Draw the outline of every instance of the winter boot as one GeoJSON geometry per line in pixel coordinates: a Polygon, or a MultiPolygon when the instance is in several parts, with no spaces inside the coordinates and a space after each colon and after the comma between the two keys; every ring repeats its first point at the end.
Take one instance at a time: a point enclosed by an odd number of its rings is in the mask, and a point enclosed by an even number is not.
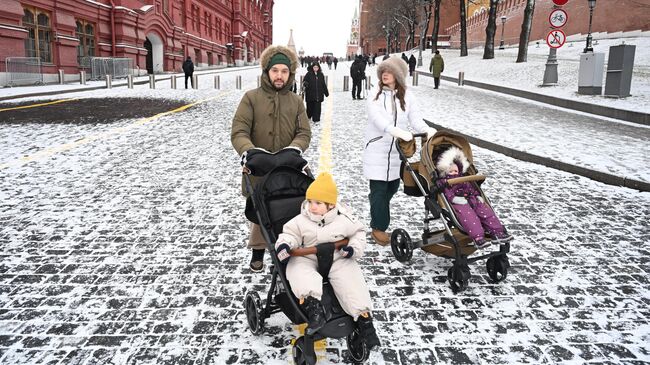
{"type": "Polygon", "coordinates": [[[303,307],[306,312],[308,319],[308,325],[305,331],[306,334],[311,336],[324,326],[326,322],[324,310],[320,301],[312,297],[308,297],[304,300],[303,307]]]}
{"type": "Polygon", "coordinates": [[[362,315],[358,317],[357,324],[362,338],[368,350],[369,351],[376,347],[380,346],[380,341],[377,335],[373,324],[372,319],[369,315],[365,316],[362,315]]]}
{"type": "Polygon", "coordinates": [[[249,264],[251,271],[256,272],[261,272],[263,269],[264,265],[263,260],[265,252],[265,250],[263,249],[253,249],[252,251],[252,255],[251,260],[249,264]]]}

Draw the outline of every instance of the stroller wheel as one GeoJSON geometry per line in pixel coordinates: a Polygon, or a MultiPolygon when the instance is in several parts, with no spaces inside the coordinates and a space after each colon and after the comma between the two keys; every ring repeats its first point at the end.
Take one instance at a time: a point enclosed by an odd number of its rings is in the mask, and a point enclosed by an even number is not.
{"type": "Polygon", "coordinates": [[[503,280],[507,277],[507,271],[510,266],[509,261],[506,255],[503,255],[489,258],[486,263],[486,267],[488,275],[494,282],[499,282],[503,280]]]}
{"type": "Polygon", "coordinates": [[[357,364],[365,362],[369,356],[369,352],[364,341],[359,332],[359,328],[357,328],[347,336],[347,347],[351,357],[352,361],[357,364]]]}
{"type": "Polygon", "coordinates": [[[462,266],[454,264],[455,265],[449,268],[447,277],[449,285],[454,293],[457,293],[467,288],[470,276],[471,276],[469,268],[466,264],[462,266]]]}
{"type": "Polygon", "coordinates": [[[244,307],[246,312],[247,320],[249,328],[254,335],[258,335],[263,332],[264,326],[264,319],[262,314],[262,310],[261,301],[259,296],[256,292],[252,292],[248,291],[246,295],[244,302],[244,307]]]}
{"type": "Polygon", "coordinates": [[[305,346],[307,345],[303,336],[297,338],[293,346],[292,351],[292,355],[295,365],[310,365],[316,363],[316,358],[309,359],[307,353],[305,346]]]}
{"type": "Polygon", "coordinates": [[[413,246],[412,241],[408,233],[403,229],[397,229],[391,233],[391,247],[393,254],[398,261],[403,262],[409,261],[412,257],[413,251],[413,246]]]}

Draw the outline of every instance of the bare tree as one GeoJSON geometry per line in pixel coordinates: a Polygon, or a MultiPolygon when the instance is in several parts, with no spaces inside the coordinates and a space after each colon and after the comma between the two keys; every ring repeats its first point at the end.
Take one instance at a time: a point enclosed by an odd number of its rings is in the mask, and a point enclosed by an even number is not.
{"type": "Polygon", "coordinates": [[[420,0],[421,6],[420,10],[421,18],[419,23],[420,29],[420,42],[419,46],[421,51],[424,51],[426,47],[426,33],[428,29],[430,21],[433,8],[433,0],[420,0]]]}
{"type": "Polygon", "coordinates": [[[516,63],[527,62],[527,56],[528,44],[531,30],[535,4],[535,0],[527,0],[526,6],[524,10],[524,14],[520,36],[518,52],[516,63]]]}
{"type": "Polygon", "coordinates": [[[465,0],[459,1],[460,7],[460,56],[463,57],[468,55],[467,44],[467,30],[466,13],[466,9],[465,0]]]}
{"type": "Polygon", "coordinates": [[[432,53],[434,53],[437,49],[437,45],[439,29],[440,21],[440,8],[442,0],[434,0],[434,21],[431,38],[432,38],[432,53]]]}
{"type": "Polygon", "coordinates": [[[496,20],[497,6],[500,0],[490,0],[489,14],[488,19],[487,25],[485,30],[486,32],[486,37],[484,50],[483,59],[494,59],[494,39],[496,31],[496,20]]]}

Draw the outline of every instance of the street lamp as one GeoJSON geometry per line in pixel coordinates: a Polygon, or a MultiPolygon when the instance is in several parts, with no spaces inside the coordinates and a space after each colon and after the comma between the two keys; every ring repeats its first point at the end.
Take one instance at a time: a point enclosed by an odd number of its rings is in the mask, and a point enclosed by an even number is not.
{"type": "Polygon", "coordinates": [[[506,16],[501,16],[502,26],[502,31],[499,49],[502,50],[504,49],[504,33],[505,25],[507,18],[506,16]]]}
{"type": "Polygon", "coordinates": [[[591,34],[592,24],[593,8],[594,10],[596,4],[596,0],[588,0],[588,4],[590,13],[589,18],[589,26],[588,35],[586,41],[586,46],[584,50],[584,53],[591,52],[593,52],[592,43],[592,36],[591,34]]]}
{"type": "Polygon", "coordinates": [[[386,34],[386,54],[388,54],[390,53],[389,44],[389,36],[390,32],[387,28],[386,25],[382,25],[382,28],[386,34]]]}

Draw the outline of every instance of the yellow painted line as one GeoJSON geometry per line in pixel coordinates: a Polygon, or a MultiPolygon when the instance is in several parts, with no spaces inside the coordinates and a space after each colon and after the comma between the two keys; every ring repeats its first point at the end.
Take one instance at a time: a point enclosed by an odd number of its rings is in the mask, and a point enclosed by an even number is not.
{"type": "MultiPolygon", "coordinates": [[[[321,135],[319,149],[319,173],[332,171],[332,154],[331,131],[332,125],[333,103],[333,91],[327,99],[327,101],[323,123],[321,131],[321,135]]],[[[328,86],[329,90],[333,90],[332,84],[333,85],[332,78],[330,78],[328,86]]]]}
{"type": "Polygon", "coordinates": [[[43,103],[28,105],[13,107],[0,109],[0,112],[14,110],[31,108],[44,106],[56,104],[66,102],[77,100],[80,98],[72,98],[70,99],[63,99],[45,103],[43,103]]]}
{"type": "Polygon", "coordinates": [[[30,162],[40,160],[51,156],[92,142],[101,139],[122,133],[143,125],[154,121],[164,116],[183,111],[193,106],[216,99],[230,92],[223,92],[216,96],[197,101],[172,110],[160,113],[153,116],[141,119],[129,125],[112,129],[108,131],[84,137],[75,141],[44,149],[31,155],[25,156],[6,163],[0,164],[0,170],[10,167],[18,167],[26,164],[30,162]]]}

